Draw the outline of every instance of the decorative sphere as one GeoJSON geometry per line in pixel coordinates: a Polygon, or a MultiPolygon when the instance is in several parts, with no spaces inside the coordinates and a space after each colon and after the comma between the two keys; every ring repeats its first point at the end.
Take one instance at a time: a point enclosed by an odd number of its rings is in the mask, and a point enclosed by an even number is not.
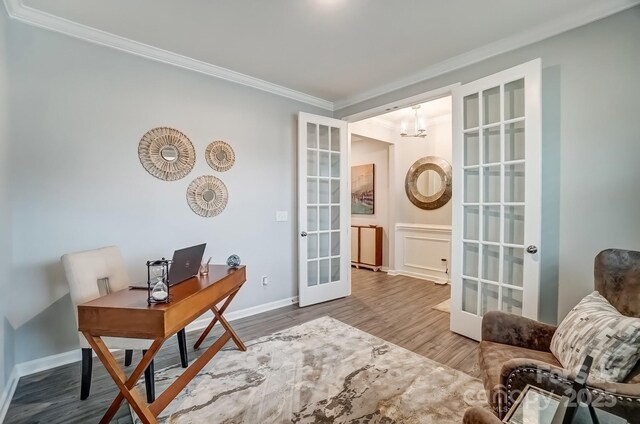
{"type": "Polygon", "coordinates": [[[240,265],[241,261],[239,256],[235,254],[232,254],[227,260],[227,264],[229,267],[236,268],[240,265]]]}

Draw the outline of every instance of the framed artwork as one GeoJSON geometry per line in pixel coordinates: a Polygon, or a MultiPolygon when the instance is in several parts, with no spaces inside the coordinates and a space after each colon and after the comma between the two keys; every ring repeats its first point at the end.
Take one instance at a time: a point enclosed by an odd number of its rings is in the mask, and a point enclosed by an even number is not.
{"type": "Polygon", "coordinates": [[[374,203],[375,198],[374,187],[374,164],[353,166],[351,169],[351,180],[352,184],[351,201],[351,213],[353,214],[374,215],[374,203]]]}

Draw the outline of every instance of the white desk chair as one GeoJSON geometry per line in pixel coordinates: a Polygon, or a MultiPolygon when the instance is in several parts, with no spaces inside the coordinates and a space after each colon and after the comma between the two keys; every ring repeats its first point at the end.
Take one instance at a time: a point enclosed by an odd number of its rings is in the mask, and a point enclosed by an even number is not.
{"type": "MultiPolygon", "coordinates": [[[[61,257],[69,285],[71,299],[77,324],[78,320],[77,305],[90,301],[99,297],[128,287],[132,283],[129,279],[123,258],[118,247],[111,246],[98,249],[66,254],[61,257]]],[[[150,346],[153,340],[113,337],[101,337],[109,349],[125,349],[125,366],[131,365],[133,350],[141,350],[145,352],[150,346]]],[[[92,349],[83,334],[79,332],[79,340],[82,351],[81,401],[87,399],[90,392],[92,369],[92,349]]],[[[153,360],[145,371],[145,383],[147,394],[147,400],[150,404],[155,400],[154,373],[154,365],[153,360]]],[[[188,366],[185,329],[177,333],[181,362],[184,369],[188,366]]]]}

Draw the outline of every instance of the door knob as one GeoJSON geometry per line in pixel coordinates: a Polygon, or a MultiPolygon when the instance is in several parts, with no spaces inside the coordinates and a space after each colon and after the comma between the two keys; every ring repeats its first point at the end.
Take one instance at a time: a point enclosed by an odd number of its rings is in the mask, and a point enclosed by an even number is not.
{"type": "Polygon", "coordinates": [[[528,253],[533,254],[537,253],[538,249],[536,246],[532,245],[528,246],[526,249],[527,254],[528,253]]]}
{"type": "Polygon", "coordinates": [[[304,231],[300,233],[301,237],[305,237],[307,236],[307,232],[304,231]]]}

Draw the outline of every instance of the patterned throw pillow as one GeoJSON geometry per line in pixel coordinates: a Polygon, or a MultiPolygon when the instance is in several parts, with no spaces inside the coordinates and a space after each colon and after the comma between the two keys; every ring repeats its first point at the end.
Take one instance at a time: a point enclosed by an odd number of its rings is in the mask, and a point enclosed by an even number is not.
{"type": "Polygon", "coordinates": [[[552,339],[550,349],[565,369],[577,372],[585,359],[586,355],[591,355],[594,359],[589,379],[611,382],[622,382],[638,361],[640,357],[640,318],[627,317],[621,314],[603,297],[596,290],[574,307],[559,326],[552,339]]]}

